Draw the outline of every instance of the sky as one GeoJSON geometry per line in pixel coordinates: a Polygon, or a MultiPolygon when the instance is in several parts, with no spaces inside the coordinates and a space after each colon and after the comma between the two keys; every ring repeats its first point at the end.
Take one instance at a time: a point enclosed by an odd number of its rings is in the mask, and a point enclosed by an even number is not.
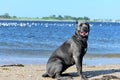
{"type": "Polygon", "coordinates": [[[5,13],[9,13],[10,16],[25,17],[41,17],[39,18],[52,15],[56,15],[56,16],[60,15],[64,16],[67,15],[75,17],[82,17],[86,16],[92,19],[120,19],[120,0],[0,0],[0,15],[4,14],[5,13]]]}

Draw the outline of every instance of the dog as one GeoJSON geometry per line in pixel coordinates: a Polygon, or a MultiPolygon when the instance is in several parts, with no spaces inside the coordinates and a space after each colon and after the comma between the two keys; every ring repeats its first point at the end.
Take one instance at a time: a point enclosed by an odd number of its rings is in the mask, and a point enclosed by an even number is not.
{"type": "Polygon", "coordinates": [[[83,57],[85,54],[87,50],[87,43],[88,37],[90,30],[90,26],[88,22],[81,22],[81,23],[77,21],[76,22],[76,28],[75,33],[70,39],[65,42],[59,47],[55,50],[48,60],[46,67],[46,73],[45,73],[41,76],[45,77],[49,77],[56,78],[58,80],[66,80],[64,79],[63,79],[62,75],[62,71],[63,73],[66,69],[75,64],[79,75],[82,80],[87,80],[87,78],[83,75],[82,71],[82,67],[83,57]]]}

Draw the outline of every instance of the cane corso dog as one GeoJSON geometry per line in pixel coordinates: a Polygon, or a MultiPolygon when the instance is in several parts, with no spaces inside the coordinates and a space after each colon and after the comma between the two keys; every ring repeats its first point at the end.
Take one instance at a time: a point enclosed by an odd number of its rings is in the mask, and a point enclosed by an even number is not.
{"type": "Polygon", "coordinates": [[[82,80],[87,80],[87,78],[83,75],[82,70],[82,65],[83,57],[85,54],[87,50],[87,42],[90,29],[89,23],[87,22],[81,22],[81,23],[76,21],[76,29],[75,33],[70,39],[65,42],[59,47],[55,50],[49,59],[47,63],[46,69],[46,73],[41,76],[46,77],[50,77],[58,79],[56,80],[66,80],[64,79],[63,79],[62,72],[64,72],[66,69],[75,64],[77,69],[78,73],[82,80]]]}

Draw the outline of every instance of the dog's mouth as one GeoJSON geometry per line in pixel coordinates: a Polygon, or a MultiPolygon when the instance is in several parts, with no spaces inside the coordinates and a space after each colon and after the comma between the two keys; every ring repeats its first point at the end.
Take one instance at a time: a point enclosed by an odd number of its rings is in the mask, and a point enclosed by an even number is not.
{"type": "Polygon", "coordinates": [[[88,36],[88,32],[87,32],[83,31],[85,32],[80,32],[80,35],[84,37],[84,36],[88,36]]]}

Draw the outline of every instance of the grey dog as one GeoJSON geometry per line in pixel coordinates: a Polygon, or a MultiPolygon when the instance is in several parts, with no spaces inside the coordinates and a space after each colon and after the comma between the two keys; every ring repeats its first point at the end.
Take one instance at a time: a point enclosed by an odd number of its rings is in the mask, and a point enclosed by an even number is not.
{"type": "Polygon", "coordinates": [[[82,67],[83,57],[85,54],[87,50],[87,42],[90,29],[89,23],[87,22],[81,22],[81,23],[76,21],[76,29],[75,33],[70,39],[65,42],[53,52],[53,53],[50,57],[47,63],[46,69],[46,73],[41,76],[46,77],[58,78],[56,79],[58,80],[65,80],[62,75],[62,71],[63,73],[66,69],[75,64],[79,75],[82,80],[87,80],[87,78],[83,75],[82,71],[82,67]]]}

